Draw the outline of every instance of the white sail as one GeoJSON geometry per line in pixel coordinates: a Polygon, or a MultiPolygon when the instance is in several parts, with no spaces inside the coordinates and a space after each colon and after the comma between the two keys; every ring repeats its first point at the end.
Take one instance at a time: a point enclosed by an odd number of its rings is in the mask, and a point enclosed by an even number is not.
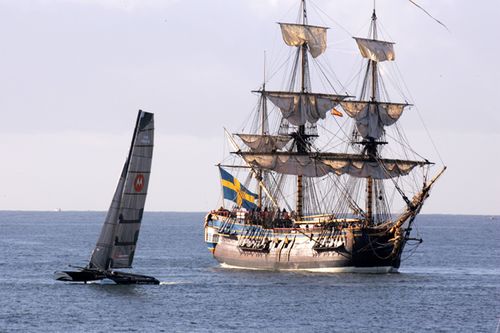
{"type": "Polygon", "coordinates": [[[423,161],[412,161],[389,159],[369,160],[361,155],[321,153],[308,155],[301,155],[292,153],[268,154],[240,153],[246,162],[259,168],[270,170],[283,174],[294,175],[300,175],[310,177],[322,177],[329,173],[333,173],[337,175],[347,174],[351,176],[361,178],[386,179],[398,177],[407,174],[417,166],[429,164],[429,162],[423,161]]]}
{"type": "Polygon", "coordinates": [[[311,94],[272,92],[265,92],[270,101],[280,109],[284,118],[288,120],[293,125],[298,126],[306,124],[307,121],[312,124],[316,123],[320,119],[325,119],[327,112],[333,109],[345,96],[311,94]]]}
{"type": "Polygon", "coordinates": [[[279,23],[281,28],[283,39],[288,46],[300,46],[307,44],[312,57],[315,58],[325,52],[327,45],[327,34],[326,32],[328,28],[308,25],[284,23],[279,23]]]}
{"type": "Polygon", "coordinates": [[[321,161],[332,169],[330,170],[338,175],[345,174],[355,177],[360,178],[387,179],[402,176],[408,174],[415,166],[419,165],[419,162],[409,161],[388,162],[380,161],[350,161],[328,160],[321,161]]]}
{"type": "Polygon", "coordinates": [[[330,172],[330,168],[322,163],[320,160],[312,159],[307,155],[253,155],[243,155],[244,160],[251,165],[264,169],[272,170],[282,174],[295,175],[300,175],[310,177],[322,177],[330,172]]]}
{"type": "Polygon", "coordinates": [[[356,41],[361,54],[365,58],[378,62],[389,61],[395,60],[395,53],[393,47],[394,43],[390,42],[376,40],[370,39],[359,38],[353,37],[356,41]]]}
{"type": "Polygon", "coordinates": [[[369,138],[378,139],[384,134],[384,126],[389,126],[395,123],[400,117],[405,107],[409,106],[409,104],[387,103],[374,103],[358,101],[346,101],[340,103],[343,109],[348,115],[350,117],[356,120],[356,127],[358,131],[363,138],[369,138]]]}
{"type": "Polygon", "coordinates": [[[291,136],[285,135],[268,135],[246,134],[235,134],[253,151],[258,152],[262,152],[279,150],[286,146],[291,140],[291,136]]]}

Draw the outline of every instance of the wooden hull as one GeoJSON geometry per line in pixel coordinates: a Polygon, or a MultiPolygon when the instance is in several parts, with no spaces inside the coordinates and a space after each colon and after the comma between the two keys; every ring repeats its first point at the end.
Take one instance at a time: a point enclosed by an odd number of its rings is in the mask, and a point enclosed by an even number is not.
{"type": "Polygon", "coordinates": [[[324,230],[317,228],[311,231],[300,228],[292,228],[285,230],[272,230],[262,229],[265,236],[245,237],[245,226],[235,224],[233,230],[228,233],[220,233],[220,224],[213,223],[206,226],[206,238],[208,246],[214,257],[218,261],[224,266],[247,269],[272,270],[299,270],[323,272],[355,272],[378,273],[396,272],[400,264],[401,245],[399,250],[394,248],[393,235],[388,231],[384,233],[368,228],[356,228],[348,227],[338,230],[335,236],[324,240],[324,230]]]}

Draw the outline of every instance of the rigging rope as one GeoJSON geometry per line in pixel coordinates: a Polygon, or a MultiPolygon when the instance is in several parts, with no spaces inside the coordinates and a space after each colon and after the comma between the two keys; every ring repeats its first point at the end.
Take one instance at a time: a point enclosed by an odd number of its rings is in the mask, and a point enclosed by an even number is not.
{"type": "Polygon", "coordinates": [[[446,25],[445,24],[434,17],[426,10],[421,6],[414,1],[412,0],[407,0],[411,3],[420,9],[435,21],[439,24],[443,26],[449,33],[450,31],[446,25]]]}

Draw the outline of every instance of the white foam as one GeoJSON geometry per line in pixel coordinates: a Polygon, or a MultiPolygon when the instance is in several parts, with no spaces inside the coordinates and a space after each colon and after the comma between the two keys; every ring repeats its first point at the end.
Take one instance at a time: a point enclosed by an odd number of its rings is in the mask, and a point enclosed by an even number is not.
{"type": "Polygon", "coordinates": [[[221,263],[220,266],[225,269],[230,269],[245,270],[262,271],[272,271],[273,269],[258,268],[250,267],[243,267],[230,265],[225,263],[221,263]]]}
{"type": "Polygon", "coordinates": [[[177,285],[182,283],[180,282],[174,282],[164,281],[160,281],[160,285],[177,285]]]}
{"type": "Polygon", "coordinates": [[[104,278],[104,279],[96,281],[97,284],[104,285],[114,285],[118,284],[114,281],[110,279],[104,278]]]}

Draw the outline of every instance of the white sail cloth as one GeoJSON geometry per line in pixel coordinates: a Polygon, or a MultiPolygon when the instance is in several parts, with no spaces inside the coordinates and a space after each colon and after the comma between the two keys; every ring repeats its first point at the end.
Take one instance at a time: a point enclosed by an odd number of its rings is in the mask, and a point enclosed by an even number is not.
{"type": "Polygon", "coordinates": [[[293,125],[298,126],[305,125],[307,121],[312,124],[316,123],[320,119],[325,119],[327,112],[335,107],[343,96],[335,96],[329,97],[311,94],[289,93],[266,93],[266,94],[270,101],[280,109],[284,118],[288,120],[293,125]]]}
{"type": "Polygon", "coordinates": [[[282,149],[284,147],[293,139],[289,136],[283,135],[267,135],[245,134],[236,134],[252,151],[257,152],[268,152],[282,149]]]}
{"type": "Polygon", "coordinates": [[[375,103],[356,101],[347,101],[345,102],[340,102],[343,109],[350,117],[356,120],[356,127],[358,131],[363,138],[369,138],[378,139],[384,134],[384,126],[389,126],[395,123],[400,117],[405,107],[410,104],[384,103],[375,103]]]}
{"type": "Polygon", "coordinates": [[[428,162],[408,161],[384,159],[373,161],[367,161],[351,159],[345,156],[337,158],[331,157],[320,157],[305,155],[288,155],[282,154],[278,155],[258,154],[241,154],[246,162],[259,168],[270,170],[283,174],[294,175],[300,175],[310,177],[322,177],[329,173],[334,173],[338,175],[347,174],[351,176],[361,178],[386,179],[393,178],[408,174],[412,169],[418,165],[424,165],[428,162]]]}
{"type": "Polygon", "coordinates": [[[283,39],[288,46],[300,46],[307,44],[312,57],[315,58],[325,52],[327,45],[327,27],[321,27],[298,24],[280,23],[283,39]]]}
{"type": "Polygon", "coordinates": [[[359,38],[353,37],[356,41],[361,54],[365,58],[378,62],[389,61],[395,60],[395,53],[393,47],[394,43],[390,42],[376,40],[370,39],[359,38]]]}
{"type": "Polygon", "coordinates": [[[354,177],[363,178],[370,177],[374,179],[386,179],[393,178],[408,174],[417,164],[411,161],[386,162],[382,161],[380,162],[376,161],[372,162],[364,161],[349,161],[327,160],[323,160],[323,163],[330,167],[337,175],[348,174],[354,177]]]}
{"type": "Polygon", "coordinates": [[[244,160],[251,165],[264,169],[272,170],[282,174],[297,175],[301,175],[309,177],[322,177],[330,172],[330,168],[322,163],[320,160],[312,159],[307,155],[243,155],[244,160]]]}

